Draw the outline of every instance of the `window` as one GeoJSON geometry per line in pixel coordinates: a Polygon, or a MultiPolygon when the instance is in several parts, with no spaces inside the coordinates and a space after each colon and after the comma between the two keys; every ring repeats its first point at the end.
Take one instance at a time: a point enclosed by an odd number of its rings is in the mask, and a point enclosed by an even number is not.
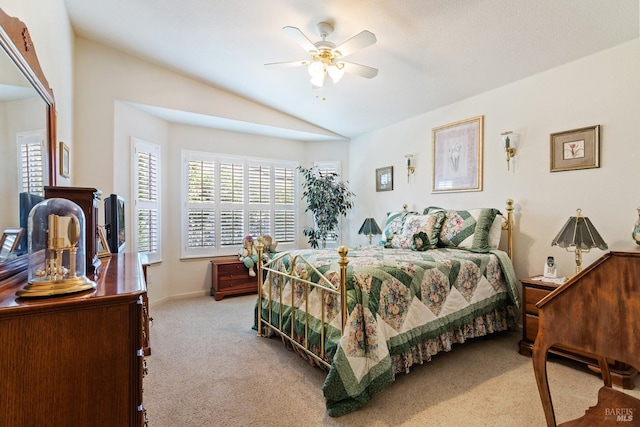
{"type": "Polygon", "coordinates": [[[44,197],[45,175],[45,163],[44,130],[30,132],[22,132],[17,134],[17,141],[19,157],[18,172],[19,194],[24,192],[44,197]]]}
{"type": "Polygon", "coordinates": [[[161,222],[160,201],[160,164],[160,149],[158,145],[149,143],[136,138],[132,138],[132,143],[134,154],[133,176],[134,190],[134,210],[133,214],[134,222],[134,235],[132,240],[134,244],[134,251],[147,253],[150,262],[157,262],[161,260],[161,243],[160,226],[161,222]]]}
{"type": "Polygon", "coordinates": [[[235,254],[241,246],[245,236],[250,235],[256,238],[262,235],[271,235],[280,245],[295,244],[297,240],[296,233],[295,184],[296,163],[225,156],[207,153],[183,151],[183,206],[182,257],[201,257],[225,254],[235,254]]]}

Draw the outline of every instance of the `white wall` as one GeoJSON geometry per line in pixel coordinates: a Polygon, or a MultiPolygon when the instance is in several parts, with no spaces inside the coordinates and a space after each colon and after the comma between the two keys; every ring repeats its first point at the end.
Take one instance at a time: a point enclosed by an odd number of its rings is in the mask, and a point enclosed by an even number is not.
{"type": "MultiPolygon", "coordinates": [[[[636,208],[640,203],[639,172],[640,151],[638,127],[640,106],[640,40],[635,40],[591,56],[354,139],[350,145],[350,180],[359,202],[350,217],[351,244],[363,244],[365,238],[356,234],[362,218],[372,213],[382,227],[387,211],[401,209],[403,202],[418,210],[430,205],[455,208],[490,207],[504,208],[506,199],[511,198],[516,202],[515,266],[519,277],[541,273],[543,264],[549,254],[555,257],[561,275],[572,275],[575,269],[574,257],[563,249],[549,245],[567,219],[578,207],[589,217],[611,248],[633,248],[630,232],[637,217],[636,208]],[[432,194],[432,149],[431,128],[479,115],[484,115],[484,191],[478,192],[432,194]],[[550,173],[550,133],[601,124],[601,168],[550,173]],[[500,133],[510,130],[522,134],[512,164],[512,173],[508,173],[500,133]],[[394,191],[375,193],[374,168],[394,165],[394,191]],[[416,174],[407,184],[405,156],[408,152],[415,155],[416,174]]],[[[603,252],[597,249],[584,256],[584,266],[601,256],[603,252]]]]}
{"type": "MultiPolygon", "coordinates": [[[[76,42],[75,83],[76,140],[84,142],[76,146],[74,185],[99,188],[105,194],[118,193],[131,203],[131,158],[130,137],[136,137],[162,146],[162,201],[163,205],[162,230],[163,239],[162,262],[149,268],[149,296],[152,303],[173,296],[207,293],[211,285],[210,259],[180,260],[180,193],[181,150],[191,150],[253,156],[265,158],[300,161],[301,165],[310,162],[307,147],[313,146],[313,155],[322,153],[322,160],[342,160],[347,171],[348,148],[346,143],[308,143],[167,123],[132,107],[129,103],[146,104],[296,129],[319,132],[315,126],[274,111],[93,42],[78,38],[76,42]]],[[[129,215],[126,230],[128,236],[132,236],[131,225],[134,219],[129,215]]],[[[100,223],[104,215],[101,209],[100,223]]]]}

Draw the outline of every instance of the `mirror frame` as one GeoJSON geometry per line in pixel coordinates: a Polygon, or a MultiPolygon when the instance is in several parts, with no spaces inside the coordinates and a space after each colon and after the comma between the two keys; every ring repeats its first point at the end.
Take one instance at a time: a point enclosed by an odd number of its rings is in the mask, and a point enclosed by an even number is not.
{"type": "MultiPolygon", "coordinates": [[[[55,98],[53,92],[48,83],[40,66],[27,26],[19,19],[8,15],[0,8],[0,44],[19,69],[46,103],[47,127],[47,138],[48,172],[49,186],[57,186],[57,171],[58,157],[56,151],[57,140],[56,131],[56,119],[55,98]]],[[[26,273],[28,265],[28,254],[0,264],[0,281],[15,276],[24,280],[25,274],[17,275],[22,272],[26,273]]]]}

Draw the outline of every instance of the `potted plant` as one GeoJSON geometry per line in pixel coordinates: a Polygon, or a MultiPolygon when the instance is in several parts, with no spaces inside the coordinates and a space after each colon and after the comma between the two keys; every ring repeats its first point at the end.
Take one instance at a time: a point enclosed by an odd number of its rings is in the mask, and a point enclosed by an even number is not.
{"type": "Polygon", "coordinates": [[[304,229],[304,235],[308,237],[311,248],[318,248],[319,244],[325,249],[327,239],[337,237],[336,230],[338,226],[340,217],[346,214],[352,207],[352,197],[356,195],[348,189],[347,182],[340,180],[338,173],[322,173],[316,168],[308,168],[298,167],[305,180],[303,184],[303,197],[306,201],[307,205],[305,212],[311,211],[313,214],[314,226],[304,229]]]}

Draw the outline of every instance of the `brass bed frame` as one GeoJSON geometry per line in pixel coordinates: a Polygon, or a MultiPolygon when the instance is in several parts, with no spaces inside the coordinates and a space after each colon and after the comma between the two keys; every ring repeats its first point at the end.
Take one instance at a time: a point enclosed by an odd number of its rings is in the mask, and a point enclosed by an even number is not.
{"type": "MultiPolygon", "coordinates": [[[[341,332],[344,332],[347,319],[347,305],[346,288],[347,266],[349,262],[347,258],[348,250],[344,245],[338,248],[340,275],[339,285],[335,285],[331,280],[321,273],[300,254],[291,257],[288,271],[275,270],[272,266],[282,258],[291,254],[287,252],[279,253],[270,260],[263,262],[263,244],[259,238],[257,245],[258,259],[258,283],[257,318],[256,323],[258,336],[266,336],[262,330],[267,327],[293,346],[329,370],[330,364],[324,359],[325,353],[325,327],[321,327],[321,347],[318,354],[314,353],[309,347],[308,335],[309,331],[309,297],[311,288],[318,288],[321,292],[322,301],[328,292],[340,298],[341,312],[341,332]],[[273,302],[271,288],[272,280],[269,281],[269,287],[268,298],[262,295],[265,272],[279,275],[305,285],[304,310],[305,325],[303,337],[295,331],[295,322],[291,321],[290,330],[286,331],[281,328],[283,315],[282,311],[283,303],[282,291],[279,295],[279,303],[278,324],[274,324],[272,314],[272,306],[273,302]],[[298,275],[296,267],[297,263],[305,263],[319,278],[318,283],[312,282],[306,278],[298,275]],[[269,308],[269,319],[262,319],[262,301],[267,299],[269,308]],[[300,344],[296,338],[300,338],[304,344],[300,344]]],[[[514,203],[512,199],[507,199],[506,206],[507,215],[503,219],[502,229],[507,231],[507,253],[510,259],[513,259],[513,235],[514,221],[513,217],[514,203]]],[[[295,292],[291,292],[291,319],[295,318],[296,311],[300,311],[295,304],[295,292]]],[[[321,309],[321,321],[325,326],[325,309],[321,309]]],[[[406,204],[403,210],[407,210],[406,204]]]]}

